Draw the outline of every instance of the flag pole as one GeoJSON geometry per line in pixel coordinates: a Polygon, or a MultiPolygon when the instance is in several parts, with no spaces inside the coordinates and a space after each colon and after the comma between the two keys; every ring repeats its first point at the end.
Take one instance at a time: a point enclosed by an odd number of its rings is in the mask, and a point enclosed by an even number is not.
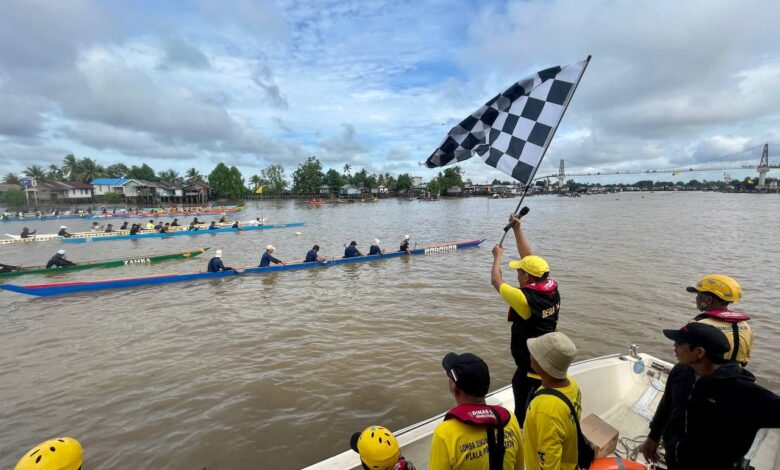
{"type": "MultiPolygon", "coordinates": [[[[588,55],[586,62],[574,87],[574,89],[567,99],[564,105],[564,109],[558,122],[553,130],[548,137],[544,147],[542,156],[539,161],[539,165],[534,169],[522,194],[519,202],[513,214],[517,215],[521,208],[524,199],[528,191],[533,183],[533,179],[546,153],[548,147],[554,135],[568,108],[569,102],[574,95],[583,75],[588,66],[592,56],[588,55]]],[[[511,222],[504,227],[504,232],[498,245],[503,247],[503,243],[509,231],[513,226],[515,222],[511,222]]]]}

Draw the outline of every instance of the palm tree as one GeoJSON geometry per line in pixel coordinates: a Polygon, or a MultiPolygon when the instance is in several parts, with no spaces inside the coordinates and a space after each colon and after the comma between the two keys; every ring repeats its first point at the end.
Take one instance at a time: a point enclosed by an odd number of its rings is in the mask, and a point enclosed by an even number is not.
{"type": "Polygon", "coordinates": [[[261,186],[263,181],[262,181],[261,177],[257,175],[252,175],[254,176],[250,177],[249,181],[252,185],[252,190],[255,191],[261,186]]]}
{"type": "Polygon", "coordinates": [[[188,182],[197,181],[202,181],[203,178],[197,169],[193,167],[193,168],[188,169],[185,174],[186,179],[188,182]]]}
{"type": "Polygon", "coordinates": [[[47,178],[54,181],[63,181],[63,172],[56,164],[50,164],[47,174],[47,178]]]}
{"type": "Polygon", "coordinates": [[[171,184],[183,184],[183,177],[179,176],[178,172],[172,169],[161,171],[158,175],[161,182],[171,184]]]}
{"type": "Polygon", "coordinates": [[[75,180],[77,175],[78,161],[76,157],[72,154],[68,154],[63,160],[62,169],[63,174],[70,180],[75,180]]]}
{"type": "Polygon", "coordinates": [[[96,178],[102,176],[105,170],[101,165],[99,165],[93,160],[89,158],[84,158],[77,161],[76,176],[75,180],[81,181],[87,183],[96,178]]]}
{"type": "Polygon", "coordinates": [[[351,166],[349,163],[345,163],[344,168],[343,166],[344,174],[346,174],[348,178],[351,178],[351,166]]]}
{"type": "Polygon", "coordinates": [[[21,185],[21,182],[18,176],[14,173],[8,173],[4,176],[3,181],[4,183],[11,184],[21,185]]]}
{"type": "Polygon", "coordinates": [[[24,171],[25,175],[31,178],[38,180],[42,180],[46,179],[46,171],[43,167],[36,165],[32,165],[27,167],[24,171]]]}

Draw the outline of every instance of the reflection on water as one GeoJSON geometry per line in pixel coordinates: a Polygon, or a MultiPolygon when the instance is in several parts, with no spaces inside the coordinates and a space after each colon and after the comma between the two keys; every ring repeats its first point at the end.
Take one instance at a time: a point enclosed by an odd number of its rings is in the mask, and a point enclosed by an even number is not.
{"type": "MultiPolygon", "coordinates": [[[[229,266],[255,266],[268,243],[278,248],[273,255],[288,262],[300,261],[313,244],[320,244],[322,256],[341,257],[344,243],[354,239],[364,248],[376,237],[391,251],[407,232],[417,246],[489,236],[483,247],[459,252],[158,286],[40,299],[0,291],[4,312],[0,340],[0,467],[9,468],[27,448],[53,435],[66,434],[79,438],[85,446],[90,468],[257,468],[256,462],[273,462],[277,468],[297,468],[346,449],[350,433],[372,423],[397,429],[446,409],[452,403],[439,362],[446,351],[473,351],[489,361],[495,388],[509,383],[513,369],[504,306],[490,284],[491,249],[517,200],[485,198],[422,203],[391,200],[374,203],[315,206],[287,201],[263,201],[263,215],[272,223],[306,221],[305,227],[231,234],[68,245],[45,243],[0,248],[0,263],[43,263],[61,246],[77,261],[166,253],[202,246],[223,249],[229,266]]],[[[624,351],[634,341],[644,350],[672,360],[671,346],[660,333],[662,327],[677,327],[695,314],[693,298],[683,289],[708,272],[726,272],[742,281],[746,299],[736,307],[752,316],[757,335],[751,368],[763,383],[777,390],[780,378],[774,359],[779,352],[780,322],[776,316],[776,280],[780,278],[779,241],[770,222],[780,215],[776,195],[645,193],[570,198],[532,197],[524,227],[536,252],[547,258],[562,289],[561,327],[578,345],[580,359],[624,351]],[[728,230],[713,231],[697,224],[696,214],[716,214],[725,207],[738,216],[728,230]]],[[[23,284],[204,271],[212,252],[191,260],[115,270],[92,270],[53,277],[31,276],[12,281],[23,284]]],[[[57,221],[30,226],[49,233],[60,225],[57,221]]],[[[243,220],[261,216],[256,204],[240,216],[243,220]]],[[[74,220],[68,226],[75,231],[88,228],[89,221],[74,220]]],[[[509,236],[506,255],[516,250],[509,236]]],[[[2,225],[10,233],[17,224],[2,225]]]]}

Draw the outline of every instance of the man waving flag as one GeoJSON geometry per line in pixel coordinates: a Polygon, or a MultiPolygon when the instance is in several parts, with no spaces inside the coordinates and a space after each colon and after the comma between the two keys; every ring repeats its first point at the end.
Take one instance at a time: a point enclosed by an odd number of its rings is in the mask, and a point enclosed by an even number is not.
{"type": "Polygon", "coordinates": [[[440,146],[426,161],[426,166],[430,168],[443,166],[466,160],[476,154],[485,162],[529,187],[570,100],[590,60],[589,56],[585,60],[567,65],[548,68],[517,82],[488,102],[453,128],[440,146]]]}

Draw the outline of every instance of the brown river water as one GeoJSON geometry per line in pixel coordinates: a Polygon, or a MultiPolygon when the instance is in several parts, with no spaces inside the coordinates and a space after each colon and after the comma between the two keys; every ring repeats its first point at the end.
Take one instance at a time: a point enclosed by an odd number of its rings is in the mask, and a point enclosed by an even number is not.
{"type": "MultiPolygon", "coordinates": [[[[490,364],[494,389],[509,383],[513,371],[505,306],[490,284],[491,248],[499,240],[502,226],[519,199],[471,199],[428,202],[398,200],[313,207],[298,201],[250,203],[240,218],[269,217],[268,223],[306,221],[305,227],[242,233],[79,244],[52,242],[0,247],[0,263],[41,264],[61,247],[76,261],[167,253],[203,246],[223,249],[227,266],[256,265],[266,244],[273,244],[283,261],[300,261],[315,242],[324,256],[341,256],[344,244],[354,239],[364,251],[378,237],[384,248],[393,249],[407,232],[418,246],[487,237],[482,247],[455,252],[305,270],[38,299],[0,290],[0,468],[11,468],[28,448],[52,436],[69,435],[82,441],[88,469],[161,469],[300,468],[348,448],[349,434],[370,424],[381,424],[395,430],[448,409],[452,402],[439,360],[449,351],[478,353],[490,364]]],[[[672,347],[659,329],[678,326],[696,314],[693,297],[683,290],[705,273],[720,272],[735,276],[744,287],[744,300],[734,308],[752,316],[757,336],[750,367],[762,384],[780,391],[780,316],[777,283],[780,279],[780,196],[708,193],[632,193],[570,198],[547,196],[529,198],[524,228],[535,252],[547,258],[563,295],[559,329],[575,339],[581,359],[625,351],[634,342],[643,350],[673,361],[672,347]]],[[[204,271],[210,254],[193,260],[14,279],[14,283],[26,284],[204,271]]],[[[0,223],[0,231],[18,234],[24,224],[45,233],[56,232],[60,222],[0,223]]],[[[70,231],[87,230],[89,220],[68,220],[70,231]]],[[[514,271],[504,268],[504,278],[515,283],[514,271]]],[[[516,251],[511,235],[505,245],[509,254],[516,251]]]]}

